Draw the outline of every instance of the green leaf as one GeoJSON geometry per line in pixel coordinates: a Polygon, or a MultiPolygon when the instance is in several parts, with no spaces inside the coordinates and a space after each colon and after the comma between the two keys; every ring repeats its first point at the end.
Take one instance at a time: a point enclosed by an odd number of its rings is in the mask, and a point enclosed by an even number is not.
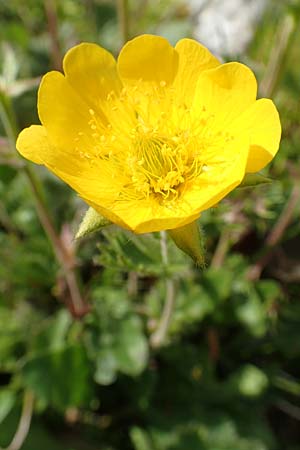
{"type": "Polygon", "coordinates": [[[245,284],[239,293],[239,303],[235,309],[235,314],[238,320],[247,327],[250,332],[255,336],[260,337],[266,333],[267,327],[266,307],[260,300],[255,290],[252,286],[245,284]]]}
{"type": "MultiPolygon", "coordinates": [[[[19,310],[15,310],[14,314],[7,308],[0,306],[0,371],[11,370],[16,365],[17,361],[17,349],[20,344],[24,338],[23,329],[22,329],[26,324],[26,312],[20,308],[19,310]]],[[[0,273],[0,279],[1,277],[1,271],[0,273]]]]}
{"type": "Polygon", "coordinates": [[[3,69],[1,76],[2,81],[4,86],[9,84],[17,79],[18,71],[19,73],[20,63],[14,50],[12,45],[3,42],[1,50],[3,61],[2,65],[3,69]]]}
{"type": "Polygon", "coordinates": [[[92,208],[90,207],[85,214],[82,221],[76,234],[75,239],[78,239],[88,235],[99,230],[104,227],[110,225],[112,222],[107,219],[100,214],[92,208]]]}
{"type": "Polygon", "coordinates": [[[243,188],[254,187],[260,185],[268,184],[272,183],[273,180],[258,173],[257,174],[247,173],[238,188],[243,188]]]}
{"type": "Polygon", "coordinates": [[[72,321],[70,313],[66,310],[61,309],[52,318],[41,323],[39,332],[33,338],[30,348],[31,352],[36,355],[45,353],[45,349],[48,352],[57,351],[65,348],[66,344],[67,334],[70,328],[72,321]]]}
{"type": "Polygon", "coordinates": [[[120,371],[129,375],[139,375],[145,367],[148,359],[148,344],[142,330],[142,324],[138,317],[132,316],[120,323],[120,327],[117,338],[117,344],[115,348],[115,353],[120,371]]]}
{"type": "Polygon", "coordinates": [[[234,277],[233,272],[224,267],[222,268],[217,268],[209,267],[203,274],[202,281],[202,285],[205,290],[214,302],[216,304],[220,303],[226,300],[230,296],[234,277]]]}
{"type": "Polygon", "coordinates": [[[99,350],[101,351],[97,354],[96,365],[96,370],[94,376],[96,382],[102,385],[109,385],[115,381],[117,377],[118,362],[113,352],[110,348],[106,349],[107,348],[99,350]]]}
{"type": "Polygon", "coordinates": [[[253,365],[247,364],[242,369],[238,375],[236,380],[238,388],[241,394],[250,397],[255,397],[261,395],[267,387],[269,383],[266,374],[262,370],[257,367],[253,365]]]}
{"type": "Polygon", "coordinates": [[[64,410],[69,406],[80,406],[90,400],[90,395],[89,380],[90,376],[89,371],[89,366],[85,352],[82,346],[78,345],[73,345],[58,351],[49,352],[32,358],[26,362],[23,368],[23,374],[25,385],[33,391],[38,399],[59,409],[64,410]]]}
{"type": "Polygon", "coordinates": [[[15,403],[16,397],[15,398],[15,394],[12,390],[6,389],[4,389],[0,391],[0,423],[5,419],[12,409],[15,403]]]}
{"type": "Polygon", "coordinates": [[[135,449],[138,450],[153,450],[153,446],[151,443],[150,438],[147,432],[141,428],[137,427],[133,427],[130,431],[130,437],[135,449]]]}

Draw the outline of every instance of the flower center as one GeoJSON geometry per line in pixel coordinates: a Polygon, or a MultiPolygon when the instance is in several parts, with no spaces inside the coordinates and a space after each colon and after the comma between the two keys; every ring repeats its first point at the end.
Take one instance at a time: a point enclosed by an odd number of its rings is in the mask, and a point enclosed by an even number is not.
{"type": "Polygon", "coordinates": [[[198,160],[195,155],[190,153],[187,148],[187,139],[182,136],[177,136],[172,138],[164,137],[150,133],[139,133],[133,141],[132,150],[127,160],[131,181],[131,186],[135,191],[138,196],[149,197],[150,195],[163,200],[177,198],[184,187],[185,182],[198,174],[201,170],[198,160]]]}

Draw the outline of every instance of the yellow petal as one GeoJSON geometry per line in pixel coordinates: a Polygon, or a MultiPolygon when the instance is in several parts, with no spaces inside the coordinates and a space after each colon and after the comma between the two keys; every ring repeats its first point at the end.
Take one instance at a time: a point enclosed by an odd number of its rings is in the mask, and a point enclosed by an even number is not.
{"type": "Polygon", "coordinates": [[[202,71],[214,68],[220,65],[220,62],[211,54],[209,50],[195,40],[189,39],[182,39],[176,44],[175,48],[179,55],[178,71],[174,82],[174,86],[178,91],[178,93],[184,101],[186,105],[190,104],[194,96],[197,82],[202,71]]]}
{"type": "Polygon", "coordinates": [[[91,117],[88,106],[73,89],[62,74],[55,71],[46,74],[42,79],[38,95],[38,108],[40,120],[45,127],[48,135],[52,143],[59,148],[64,148],[68,151],[72,151],[79,156],[80,149],[86,151],[92,148],[93,145],[91,123],[90,125],[91,117]]]}
{"type": "Polygon", "coordinates": [[[214,157],[207,161],[208,165],[208,170],[203,172],[198,179],[192,181],[181,196],[170,206],[168,202],[164,205],[155,200],[127,201],[126,202],[116,201],[110,204],[105,202],[101,202],[99,197],[93,196],[85,199],[93,208],[113,222],[121,226],[131,230],[138,234],[143,233],[165,230],[169,230],[181,227],[194,221],[199,218],[200,212],[205,210],[215,205],[237,186],[239,185],[244,177],[246,164],[248,155],[249,143],[248,135],[237,136],[229,145],[227,149],[223,149],[221,155],[217,153],[214,157]]]}
{"type": "Polygon", "coordinates": [[[104,205],[98,203],[95,197],[93,199],[82,196],[83,199],[98,212],[113,222],[122,227],[139,234],[176,228],[192,222],[199,217],[199,213],[188,212],[188,214],[179,208],[172,211],[171,208],[163,207],[153,202],[144,200],[139,202],[133,201],[115,203],[113,206],[108,204],[104,205]]]}
{"type": "MultiPolygon", "coordinates": [[[[17,149],[22,156],[38,164],[43,164],[69,184],[68,178],[68,174],[77,179],[80,177],[89,176],[90,172],[90,162],[85,158],[80,158],[73,152],[66,149],[63,150],[53,144],[50,140],[45,127],[40,125],[33,125],[25,129],[19,134],[16,144],[17,149]]],[[[93,170],[90,174],[93,175],[93,170]]]]}
{"type": "Polygon", "coordinates": [[[140,216],[140,222],[135,224],[131,229],[137,234],[141,234],[150,232],[168,230],[180,227],[192,222],[199,218],[199,213],[187,215],[182,215],[179,211],[175,212],[171,215],[166,208],[158,214],[153,209],[149,209],[146,215],[144,212],[143,216],[140,216]]]}
{"type": "Polygon", "coordinates": [[[195,109],[196,113],[205,109],[215,117],[215,120],[225,126],[238,116],[256,100],[257,89],[257,85],[255,77],[252,71],[246,66],[236,62],[222,64],[216,68],[202,72],[198,81],[193,105],[195,109]]]}
{"type": "Polygon", "coordinates": [[[16,147],[22,156],[35,163],[39,164],[43,164],[43,155],[49,153],[50,145],[45,128],[39,125],[33,125],[28,128],[25,128],[19,135],[16,143],[16,147]]]}
{"type": "Polygon", "coordinates": [[[245,173],[249,147],[249,136],[246,133],[236,136],[228,144],[227,148],[216,149],[216,154],[207,158],[205,168],[195,181],[191,184],[190,188],[186,190],[186,193],[183,199],[189,208],[199,213],[215,205],[236,187],[240,184],[244,177],[245,173]]]}
{"type": "Polygon", "coordinates": [[[280,127],[276,110],[266,100],[256,101],[256,82],[253,73],[242,64],[232,63],[210,69],[219,63],[206,50],[189,40],[182,40],[174,50],[165,39],[155,36],[141,36],[126,44],[119,57],[118,70],[125,82],[125,87],[119,95],[107,95],[112,91],[118,91],[121,86],[112,55],[92,44],[83,44],[70,51],[64,61],[65,77],[57,72],[48,73],[43,79],[39,91],[39,113],[43,126],[34,126],[22,132],[17,143],[18,150],[26,157],[47,167],[73,188],[91,206],[105,217],[123,227],[139,233],[178,228],[195,221],[202,211],[216,204],[244,178],[250,147],[249,170],[260,168],[276,153],[280,134],[280,127]],[[193,104],[187,107],[178,97],[193,104]]]}
{"type": "MultiPolygon", "coordinates": [[[[70,186],[93,207],[92,203],[100,205],[109,209],[114,209],[114,205],[118,199],[118,196],[123,186],[123,184],[121,176],[117,179],[112,180],[111,173],[106,172],[105,169],[106,162],[102,161],[100,165],[95,160],[92,165],[85,161],[79,161],[78,166],[78,171],[76,164],[72,159],[70,162],[70,167],[67,166],[61,156],[56,166],[47,164],[47,167],[70,186]]],[[[102,214],[106,217],[110,219],[107,214],[102,214]]]]}
{"type": "Polygon", "coordinates": [[[250,135],[250,147],[246,171],[249,172],[256,172],[264,168],[273,158],[278,151],[281,134],[281,126],[278,112],[273,102],[268,99],[260,99],[248,108],[233,125],[236,129],[240,128],[240,133],[248,132],[250,135]]]}
{"type": "Polygon", "coordinates": [[[127,81],[134,80],[141,80],[147,82],[154,82],[158,84],[162,83],[171,84],[176,74],[178,65],[178,55],[174,48],[169,43],[167,40],[161,37],[152,35],[142,35],[128,42],[121,50],[118,60],[118,68],[121,78],[127,81]]]}
{"type": "Polygon", "coordinates": [[[117,66],[114,57],[107,51],[98,45],[91,43],[83,43],[72,48],[66,54],[63,63],[63,67],[67,80],[77,93],[90,105],[96,109],[99,107],[99,100],[105,100],[112,91],[119,92],[122,87],[117,71],[117,66]]]}

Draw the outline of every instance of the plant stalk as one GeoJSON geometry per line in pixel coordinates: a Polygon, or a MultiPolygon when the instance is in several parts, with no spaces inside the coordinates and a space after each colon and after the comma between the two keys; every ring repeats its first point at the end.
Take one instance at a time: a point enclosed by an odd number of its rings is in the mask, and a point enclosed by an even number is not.
{"type": "Polygon", "coordinates": [[[117,0],[117,10],[119,27],[122,44],[122,47],[129,39],[129,7],[128,0],[117,0]]]}
{"type": "MultiPolygon", "coordinates": [[[[150,339],[151,346],[154,348],[158,348],[162,346],[167,336],[169,327],[171,320],[175,304],[175,282],[173,278],[168,278],[166,281],[166,297],[161,317],[157,328],[151,336],[150,339]]],[[[168,256],[167,239],[167,233],[164,231],[161,232],[161,253],[163,265],[167,267],[169,260],[168,256]]]]}
{"type": "MultiPolygon", "coordinates": [[[[26,161],[22,170],[26,177],[35,201],[36,209],[39,219],[48,237],[53,249],[54,254],[62,269],[68,289],[70,298],[69,307],[70,311],[74,317],[81,317],[87,313],[89,309],[87,304],[84,301],[81,295],[77,278],[74,259],[70,254],[62,241],[56,231],[46,204],[45,198],[41,184],[34,171],[26,161]]],[[[1,95],[0,100],[0,117],[7,135],[11,149],[15,152],[15,142],[18,134],[15,115],[9,100],[6,96],[1,95]]]]}

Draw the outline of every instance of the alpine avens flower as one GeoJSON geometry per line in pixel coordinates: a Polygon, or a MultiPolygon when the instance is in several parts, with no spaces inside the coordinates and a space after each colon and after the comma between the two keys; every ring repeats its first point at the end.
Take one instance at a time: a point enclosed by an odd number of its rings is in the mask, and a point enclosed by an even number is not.
{"type": "Polygon", "coordinates": [[[38,94],[38,111],[42,125],[34,125],[22,131],[17,142],[18,151],[33,162],[44,165],[72,187],[86,202],[105,218],[136,233],[179,229],[195,221],[203,211],[216,204],[242,182],[247,172],[257,172],[270,162],[278,150],[281,128],[277,111],[271,100],[265,99],[256,100],[257,86],[255,76],[249,68],[237,62],[222,64],[202,45],[191,39],[183,39],[173,48],[163,37],[143,35],[128,42],[121,51],[117,63],[109,52],[95,44],[83,43],[68,51],[63,62],[64,75],[56,71],[49,72],[43,77],[38,94]]]}

